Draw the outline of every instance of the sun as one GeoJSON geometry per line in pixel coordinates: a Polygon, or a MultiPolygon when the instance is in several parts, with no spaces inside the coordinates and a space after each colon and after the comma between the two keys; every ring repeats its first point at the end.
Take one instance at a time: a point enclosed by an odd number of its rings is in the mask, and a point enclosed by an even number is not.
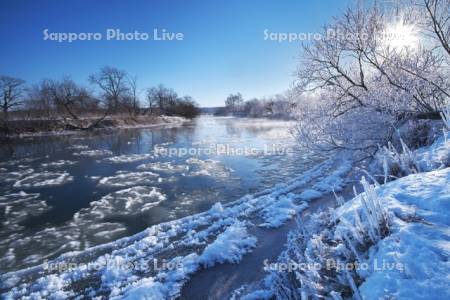
{"type": "Polygon", "coordinates": [[[398,51],[416,49],[419,43],[419,40],[417,31],[414,25],[410,24],[406,24],[402,21],[400,21],[387,26],[385,33],[384,39],[385,45],[391,49],[398,51]]]}

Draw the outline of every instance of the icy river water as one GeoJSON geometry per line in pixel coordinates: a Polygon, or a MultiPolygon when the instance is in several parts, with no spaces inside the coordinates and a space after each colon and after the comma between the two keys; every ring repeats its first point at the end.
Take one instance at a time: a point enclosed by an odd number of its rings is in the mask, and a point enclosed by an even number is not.
{"type": "Polygon", "coordinates": [[[216,202],[226,203],[289,179],[314,165],[316,161],[309,153],[297,147],[291,132],[292,122],[282,121],[203,116],[182,126],[105,130],[65,135],[31,137],[11,140],[0,144],[0,274],[38,264],[69,251],[77,251],[139,232],[150,226],[207,210],[216,202]]]}

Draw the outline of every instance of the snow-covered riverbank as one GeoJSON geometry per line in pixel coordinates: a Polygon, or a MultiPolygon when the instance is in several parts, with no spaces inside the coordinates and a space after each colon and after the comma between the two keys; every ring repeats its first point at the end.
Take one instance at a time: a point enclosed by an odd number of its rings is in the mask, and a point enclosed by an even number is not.
{"type": "Polygon", "coordinates": [[[446,299],[450,297],[447,278],[450,274],[449,255],[448,247],[450,240],[448,232],[450,201],[450,134],[447,133],[432,145],[410,153],[410,157],[423,172],[410,175],[382,185],[370,185],[363,179],[364,192],[342,205],[343,199],[337,199],[341,204],[338,208],[318,213],[307,220],[301,220],[296,229],[289,233],[286,250],[275,261],[270,262],[265,279],[251,285],[244,285],[234,291],[233,299],[269,299],[274,296],[278,299],[297,299],[297,297],[320,296],[336,299],[348,298],[363,299],[410,299],[419,297],[425,299],[446,299]]]}

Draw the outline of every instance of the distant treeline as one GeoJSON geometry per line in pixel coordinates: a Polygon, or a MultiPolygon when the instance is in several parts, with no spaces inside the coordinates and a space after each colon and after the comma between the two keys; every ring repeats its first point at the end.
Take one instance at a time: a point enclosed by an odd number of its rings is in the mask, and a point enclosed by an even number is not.
{"type": "Polygon", "coordinates": [[[132,116],[140,116],[144,115],[153,116],[167,115],[194,118],[200,113],[200,109],[194,100],[189,96],[180,97],[173,89],[160,85],[146,89],[145,98],[140,100],[140,89],[137,83],[137,78],[129,75],[126,71],[111,67],[104,67],[96,73],[92,74],[88,78],[90,85],[86,87],[78,84],[68,77],[57,79],[43,79],[39,83],[29,85],[22,79],[6,76],[0,76],[0,100],[1,110],[0,114],[1,130],[8,132],[9,124],[12,120],[27,120],[34,119],[61,120],[68,123],[73,127],[92,128],[107,116],[125,115],[132,116]],[[91,120],[87,125],[86,119],[91,120]]]}
{"type": "Polygon", "coordinates": [[[240,93],[235,94],[230,94],[225,101],[225,107],[221,107],[216,110],[214,114],[218,116],[232,115],[242,117],[255,117],[253,118],[262,117],[267,118],[288,119],[292,118],[297,104],[294,98],[289,96],[288,94],[284,95],[279,94],[274,96],[262,98],[261,99],[253,98],[245,101],[240,93]]]}

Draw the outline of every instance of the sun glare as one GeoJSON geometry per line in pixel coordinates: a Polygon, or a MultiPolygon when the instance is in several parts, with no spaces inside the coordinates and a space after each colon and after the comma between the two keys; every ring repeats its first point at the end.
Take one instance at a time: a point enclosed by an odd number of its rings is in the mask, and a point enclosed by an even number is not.
{"type": "Polygon", "coordinates": [[[402,22],[398,22],[387,27],[384,38],[386,46],[388,46],[392,49],[399,51],[407,49],[414,49],[418,46],[419,40],[418,35],[413,25],[406,25],[402,22]]]}

